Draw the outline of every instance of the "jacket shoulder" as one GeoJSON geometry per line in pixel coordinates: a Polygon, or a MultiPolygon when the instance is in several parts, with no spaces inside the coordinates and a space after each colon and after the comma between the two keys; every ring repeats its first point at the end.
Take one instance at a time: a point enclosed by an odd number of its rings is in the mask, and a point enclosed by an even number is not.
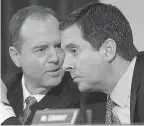
{"type": "Polygon", "coordinates": [[[23,73],[17,73],[13,75],[9,78],[11,79],[6,80],[6,85],[8,89],[16,86],[16,84],[21,82],[22,74],[23,73]]]}

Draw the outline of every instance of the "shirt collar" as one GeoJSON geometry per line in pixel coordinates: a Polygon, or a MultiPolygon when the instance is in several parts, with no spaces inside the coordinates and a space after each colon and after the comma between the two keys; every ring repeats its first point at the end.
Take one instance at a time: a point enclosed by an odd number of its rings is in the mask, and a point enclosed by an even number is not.
{"type": "Polygon", "coordinates": [[[131,86],[133,73],[136,60],[136,57],[135,57],[130,64],[128,68],[124,74],[118,82],[114,88],[111,94],[110,95],[111,99],[118,105],[123,108],[127,104],[128,100],[128,99],[130,96],[131,86]]]}
{"type": "Polygon", "coordinates": [[[22,77],[22,82],[23,96],[23,103],[25,103],[26,98],[30,96],[35,97],[35,98],[37,101],[38,102],[46,95],[38,94],[34,95],[30,94],[30,93],[27,89],[25,84],[24,75],[22,77]]]}

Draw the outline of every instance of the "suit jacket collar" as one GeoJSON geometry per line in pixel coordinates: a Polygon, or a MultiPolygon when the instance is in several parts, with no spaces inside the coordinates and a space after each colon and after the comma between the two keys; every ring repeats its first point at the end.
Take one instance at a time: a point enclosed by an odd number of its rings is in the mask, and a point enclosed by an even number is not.
{"type": "MultiPolygon", "coordinates": [[[[80,94],[77,87],[75,86],[74,85],[70,77],[69,78],[69,74],[66,73],[61,83],[61,84],[56,87],[52,88],[44,97],[35,107],[39,110],[49,108],[63,108],[74,107],[77,103],[77,105],[79,104],[80,94]]],[[[21,82],[22,74],[21,72],[20,74],[18,74],[13,78],[11,79],[7,85],[8,85],[8,99],[14,110],[18,118],[23,108],[23,99],[22,86],[21,82]]]]}
{"type": "Polygon", "coordinates": [[[73,104],[79,101],[80,97],[78,92],[79,92],[77,87],[76,86],[74,90],[73,87],[74,84],[71,85],[70,83],[72,83],[72,80],[70,79],[68,74],[65,74],[65,75],[60,85],[57,86],[51,89],[44,97],[39,103],[37,107],[38,109],[53,108],[51,109],[62,108],[67,108],[71,106],[71,104],[73,104]],[[73,91],[75,90],[76,92],[73,91]],[[42,108],[40,107],[43,106],[42,108]],[[77,92],[76,90],[77,88],[77,92]]]}
{"type": "Polygon", "coordinates": [[[138,91],[141,83],[142,72],[141,68],[142,69],[144,62],[143,63],[141,59],[142,57],[143,55],[144,57],[144,52],[143,54],[142,52],[138,54],[134,70],[133,79],[132,80],[131,93],[130,108],[130,117],[132,124],[134,120],[135,108],[137,96],[138,91]]]}

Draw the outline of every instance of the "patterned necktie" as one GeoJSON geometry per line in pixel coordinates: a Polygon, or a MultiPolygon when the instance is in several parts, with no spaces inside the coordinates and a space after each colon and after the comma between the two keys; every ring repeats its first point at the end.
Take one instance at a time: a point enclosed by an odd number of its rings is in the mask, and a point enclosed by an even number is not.
{"type": "Polygon", "coordinates": [[[26,107],[23,111],[19,117],[19,120],[23,126],[25,124],[28,118],[31,114],[32,113],[31,108],[33,105],[37,103],[36,99],[34,97],[28,96],[30,97],[27,97],[25,101],[26,103],[26,107]]]}
{"type": "Polygon", "coordinates": [[[113,100],[109,97],[111,96],[108,96],[106,107],[106,123],[107,125],[116,124],[116,119],[112,111],[113,109],[116,105],[114,102],[115,101],[111,101],[113,100]]]}

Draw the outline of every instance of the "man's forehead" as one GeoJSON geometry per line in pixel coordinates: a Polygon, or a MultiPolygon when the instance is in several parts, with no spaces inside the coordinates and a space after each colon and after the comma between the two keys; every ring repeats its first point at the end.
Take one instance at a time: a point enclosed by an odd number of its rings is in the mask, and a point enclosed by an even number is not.
{"type": "Polygon", "coordinates": [[[32,17],[27,18],[22,26],[21,31],[22,33],[26,33],[31,32],[29,33],[34,32],[43,32],[49,30],[52,32],[52,31],[55,32],[59,31],[60,33],[59,28],[59,21],[54,17],[50,15],[51,16],[47,16],[44,20],[44,18],[40,18],[36,17],[37,18],[30,18],[32,17]]]}
{"type": "Polygon", "coordinates": [[[75,36],[68,34],[70,35],[62,35],[61,40],[62,43],[61,44],[62,48],[67,48],[71,46],[76,46],[77,44],[78,39],[74,37],[75,36]]]}
{"type": "Polygon", "coordinates": [[[67,28],[62,31],[62,37],[66,38],[72,36],[81,36],[81,29],[75,24],[73,24],[73,25],[67,28]]]}
{"type": "Polygon", "coordinates": [[[71,26],[66,29],[62,31],[62,37],[61,35],[62,45],[65,46],[66,46],[70,44],[70,45],[74,44],[72,45],[77,45],[76,42],[77,41],[81,40],[82,38],[81,31],[78,27],[77,25],[73,25],[71,26]]]}

